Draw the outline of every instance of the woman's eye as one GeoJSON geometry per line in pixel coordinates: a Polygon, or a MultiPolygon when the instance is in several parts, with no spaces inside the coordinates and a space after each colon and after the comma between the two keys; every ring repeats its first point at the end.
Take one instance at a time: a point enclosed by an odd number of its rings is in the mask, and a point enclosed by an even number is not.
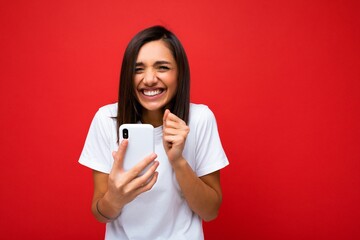
{"type": "Polygon", "coordinates": [[[143,72],[143,68],[135,68],[135,73],[138,73],[136,74],[141,73],[143,72]]]}
{"type": "Polygon", "coordinates": [[[159,70],[162,71],[166,71],[170,69],[169,67],[165,66],[159,66],[159,70]]]}

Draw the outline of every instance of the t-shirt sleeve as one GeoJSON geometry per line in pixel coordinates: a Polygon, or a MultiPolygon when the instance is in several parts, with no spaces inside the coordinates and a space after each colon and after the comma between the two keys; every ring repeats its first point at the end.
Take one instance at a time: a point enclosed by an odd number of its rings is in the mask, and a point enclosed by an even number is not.
{"type": "Polygon", "coordinates": [[[196,129],[196,174],[199,176],[203,176],[207,174],[211,173],[227,166],[229,163],[223,148],[221,142],[219,135],[216,121],[215,117],[213,113],[208,107],[204,107],[198,116],[199,120],[196,129]]]}
{"type": "Polygon", "coordinates": [[[85,142],[82,152],[80,156],[79,163],[92,169],[95,170],[106,173],[110,173],[111,167],[113,162],[111,144],[111,123],[112,119],[108,116],[107,116],[99,110],[95,115],[90,126],[85,142]]]}

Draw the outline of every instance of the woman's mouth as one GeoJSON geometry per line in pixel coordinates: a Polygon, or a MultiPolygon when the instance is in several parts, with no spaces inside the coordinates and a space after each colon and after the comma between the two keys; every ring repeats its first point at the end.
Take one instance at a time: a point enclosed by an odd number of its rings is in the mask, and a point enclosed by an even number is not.
{"type": "Polygon", "coordinates": [[[161,89],[155,89],[151,90],[146,89],[142,90],[142,92],[145,96],[149,96],[150,97],[155,96],[160,94],[165,90],[161,89]]]}

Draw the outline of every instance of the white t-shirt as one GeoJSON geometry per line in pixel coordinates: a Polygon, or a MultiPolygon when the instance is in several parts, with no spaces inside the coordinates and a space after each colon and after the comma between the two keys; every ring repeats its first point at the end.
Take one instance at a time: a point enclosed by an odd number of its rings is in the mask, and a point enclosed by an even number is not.
{"type": "MultiPolygon", "coordinates": [[[[124,207],[119,217],[106,225],[106,232],[105,239],[179,239],[194,240],[203,239],[202,221],[199,216],[191,210],[182,194],[173,170],[169,162],[162,143],[162,126],[155,128],[155,153],[160,164],[157,170],[159,173],[157,181],[151,190],[140,195],[124,207]]],[[[214,115],[207,106],[198,104],[190,104],[189,124],[190,131],[186,140],[183,155],[196,174],[200,177],[218,170],[228,165],[229,163],[221,144],[214,115]]],[[[79,162],[92,169],[109,174],[113,163],[112,151],[118,149],[116,123],[117,103],[100,108],[92,121],[79,162]]]]}

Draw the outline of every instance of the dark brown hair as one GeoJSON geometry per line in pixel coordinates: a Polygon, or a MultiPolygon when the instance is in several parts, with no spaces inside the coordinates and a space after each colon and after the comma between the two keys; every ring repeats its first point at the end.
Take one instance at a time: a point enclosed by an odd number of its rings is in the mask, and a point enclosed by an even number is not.
{"type": "Polygon", "coordinates": [[[167,107],[173,113],[182,119],[187,123],[189,116],[190,94],[190,69],[185,51],[182,45],[176,36],[172,32],[161,26],[154,26],[143,30],[134,36],[127,46],[123,59],[121,69],[118,99],[117,126],[117,130],[123,123],[136,123],[141,120],[142,107],[136,98],[133,84],[136,62],[140,48],[145,44],[152,41],[163,40],[169,48],[176,62],[178,71],[178,87],[175,95],[167,107]]]}

